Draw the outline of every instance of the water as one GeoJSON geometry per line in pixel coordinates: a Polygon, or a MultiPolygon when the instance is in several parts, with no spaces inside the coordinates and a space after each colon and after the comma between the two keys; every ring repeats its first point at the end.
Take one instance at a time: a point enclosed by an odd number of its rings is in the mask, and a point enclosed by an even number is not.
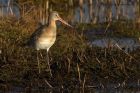
{"type": "MultiPolygon", "coordinates": [[[[93,3],[89,5],[89,0],[84,0],[84,2],[82,8],[78,7],[80,6],[78,5],[74,8],[70,8],[73,10],[68,14],[72,14],[70,19],[69,20],[73,23],[90,23],[90,22],[94,23],[98,23],[105,22],[111,20],[125,19],[126,20],[134,20],[134,22],[137,18],[138,13],[139,15],[139,0],[120,0],[121,2],[117,9],[117,7],[115,3],[115,0],[111,0],[113,1],[109,4],[108,3],[103,1],[104,0],[93,0],[93,3]]],[[[13,13],[17,18],[18,16],[19,18],[21,10],[20,12],[18,5],[15,3],[9,6],[8,8],[8,1],[10,0],[0,0],[0,16],[5,16],[11,14],[13,11],[13,13]]],[[[64,11],[65,12],[67,11],[67,7],[64,11]]],[[[56,5],[59,6],[59,4],[56,5]]],[[[52,6],[51,4],[50,6],[52,6]]]]}
{"type": "Polygon", "coordinates": [[[15,4],[9,7],[8,6],[8,1],[10,0],[0,0],[0,16],[4,16],[13,15],[17,17],[17,19],[20,15],[19,7],[16,5],[15,4]]]}
{"type": "Polygon", "coordinates": [[[0,90],[0,93],[140,93],[140,86],[139,81],[135,81],[131,82],[132,81],[127,82],[123,81],[125,82],[115,83],[108,83],[104,84],[100,82],[100,83],[98,82],[97,84],[97,82],[93,85],[85,85],[85,88],[80,87],[76,86],[74,86],[70,88],[61,88],[61,86],[50,88],[46,86],[48,85],[40,87],[36,87],[33,85],[30,86],[29,84],[29,86],[27,85],[23,87],[24,86],[9,86],[9,84],[7,88],[6,89],[6,85],[2,85],[4,86],[0,88],[4,90],[0,90]]]}
{"type": "Polygon", "coordinates": [[[126,52],[131,52],[137,49],[138,48],[140,48],[140,41],[138,39],[132,38],[127,38],[123,37],[125,38],[105,38],[93,40],[94,41],[90,42],[90,45],[97,47],[105,48],[109,48],[110,47],[118,49],[122,49],[126,52]]]}
{"type": "Polygon", "coordinates": [[[24,88],[14,87],[13,89],[8,91],[9,90],[0,92],[3,93],[140,93],[140,90],[139,89],[131,88],[116,88],[116,89],[114,88],[110,89],[112,88],[108,89],[94,88],[89,88],[81,89],[83,88],[68,89],[61,89],[57,88],[51,89],[48,88],[44,89],[39,88],[37,89],[24,88]]]}
{"type": "Polygon", "coordinates": [[[108,17],[112,18],[110,19],[112,20],[116,20],[119,18],[117,17],[118,15],[120,19],[131,20],[135,20],[136,18],[137,13],[138,15],[138,1],[136,0],[130,0],[128,3],[127,0],[121,0],[120,5],[117,10],[115,4],[115,0],[112,0],[112,3],[110,4],[108,4],[102,1],[93,0],[93,4],[91,5],[88,4],[88,0],[86,0],[83,6],[83,9],[82,9],[79,7],[78,6],[75,10],[75,16],[74,18],[75,22],[88,23],[92,22],[97,23],[97,22],[101,23],[99,22],[104,22],[108,21],[108,17]],[[117,12],[118,10],[120,13],[119,15],[117,12]]]}
{"type": "MultiPolygon", "coordinates": [[[[110,20],[119,20],[117,19],[125,20],[131,20],[135,21],[137,19],[138,9],[137,11],[138,5],[138,1],[136,0],[121,0],[120,5],[117,10],[115,3],[115,0],[112,0],[112,3],[110,5],[105,3],[105,2],[94,0],[92,5],[89,5],[87,0],[86,0],[84,4],[82,9],[79,7],[78,6],[75,10],[75,16],[74,18],[75,22],[82,23],[101,23],[106,22],[110,20]],[[119,13],[121,14],[117,14],[117,11],[121,12],[119,13]],[[110,19],[107,18],[110,17],[110,19]]],[[[129,52],[138,49],[136,48],[140,48],[140,43],[139,39],[133,38],[125,38],[127,37],[119,38],[113,38],[103,37],[105,38],[97,39],[92,39],[90,43],[90,45],[98,47],[105,48],[112,47],[118,49],[124,49],[125,52],[129,52]]],[[[96,33],[93,32],[95,32],[94,29],[92,31],[88,33],[87,37],[90,37],[95,36],[96,33]]]]}

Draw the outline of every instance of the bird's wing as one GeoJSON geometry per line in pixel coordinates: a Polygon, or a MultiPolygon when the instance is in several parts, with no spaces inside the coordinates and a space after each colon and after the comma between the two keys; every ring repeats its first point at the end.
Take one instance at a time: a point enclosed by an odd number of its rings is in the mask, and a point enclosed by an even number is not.
{"type": "Polygon", "coordinates": [[[41,26],[35,30],[36,31],[32,34],[27,43],[27,45],[32,46],[34,46],[36,42],[40,36],[43,32],[46,26],[47,25],[43,25],[41,26]]]}

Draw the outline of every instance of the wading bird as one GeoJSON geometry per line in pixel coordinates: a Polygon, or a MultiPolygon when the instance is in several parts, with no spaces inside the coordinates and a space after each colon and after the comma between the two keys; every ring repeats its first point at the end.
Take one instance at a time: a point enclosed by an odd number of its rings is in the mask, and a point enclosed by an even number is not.
{"type": "Polygon", "coordinates": [[[32,34],[27,43],[28,46],[30,46],[34,47],[37,51],[37,57],[38,65],[39,73],[41,72],[40,67],[40,65],[38,55],[38,50],[44,49],[47,50],[47,59],[48,67],[51,77],[52,75],[49,62],[49,58],[48,54],[50,47],[55,43],[56,37],[56,35],[57,31],[56,33],[57,28],[56,25],[56,21],[58,20],[66,25],[70,27],[73,27],[67,23],[67,22],[62,19],[56,11],[54,11],[50,13],[48,25],[42,25],[32,34]]]}

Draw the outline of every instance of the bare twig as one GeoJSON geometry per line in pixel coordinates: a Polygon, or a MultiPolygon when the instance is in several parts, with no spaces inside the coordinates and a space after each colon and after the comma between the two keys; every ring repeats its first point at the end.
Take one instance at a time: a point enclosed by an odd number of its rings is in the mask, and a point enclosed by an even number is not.
{"type": "Polygon", "coordinates": [[[51,84],[45,79],[44,78],[45,83],[51,88],[53,88],[51,84]]]}
{"type": "Polygon", "coordinates": [[[85,87],[86,78],[86,74],[85,73],[83,84],[82,88],[84,89],[85,87]]]}
{"type": "Polygon", "coordinates": [[[69,58],[67,58],[68,62],[68,72],[69,74],[70,70],[71,63],[69,58]]]}
{"type": "Polygon", "coordinates": [[[79,80],[80,84],[81,83],[81,79],[80,70],[78,63],[77,64],[77,68],[79,80]]]}

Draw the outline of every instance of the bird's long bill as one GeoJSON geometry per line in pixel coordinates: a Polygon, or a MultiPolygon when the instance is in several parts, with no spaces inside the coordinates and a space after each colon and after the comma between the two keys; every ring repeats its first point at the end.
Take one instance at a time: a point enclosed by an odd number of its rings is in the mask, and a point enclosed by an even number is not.
{"type": "Polygon", "coordinates": [[[59,22],[60,21],[66,25],[72,28],[73,28],[73,27],[61,18],[59,18],[59,22]]]}

